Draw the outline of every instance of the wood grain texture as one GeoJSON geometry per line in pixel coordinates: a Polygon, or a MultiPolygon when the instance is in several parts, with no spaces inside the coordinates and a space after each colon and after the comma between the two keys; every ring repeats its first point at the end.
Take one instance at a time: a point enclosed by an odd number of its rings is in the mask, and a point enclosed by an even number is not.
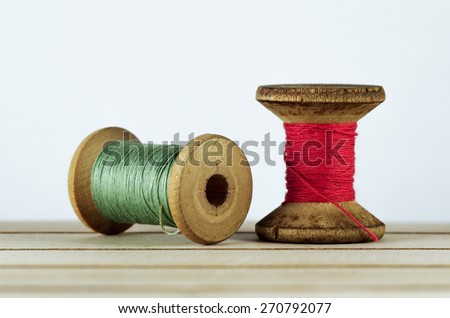
{"type": "Polygon", "coordinates": [[[115,236],[105,236],[87,231],[77,222],[51,223],[10,223],[0,223],[0,296],[236,296],[318,296],[406,296],[450,296],[450,224],[420,225],[389,225],[384,239],[378,243],[354,244],[343,245],[339,244],[284,244],[259,241],[251,230],[255,224],[246,223],[238,233],[228,240],[216,245],[197,245],[182,235],[170,237],[162,233],[158,226],[138,226],[131,231],[115,236]]]}
{"type": "MultiPolygon", "coordinates": [[[[270,241],[281,242],[323,243],[371,242],[372,238],[355,224],[351,219],[335,206],[330,203],[294,203],[290,202],[280,206],[261,220],[256,225],[256,232],[261,239],[270,241]]],[[[369,230],[379,238],[383,237],[385,230],[385,225],[378,219],[370,213],[356,201],[340,202],[340,204],[357,219],[369,230]]]]}
{"type": "Polygon", "coordinates": [[[108,127],[93,132],[84,139],[77,148],[71,162],[68,177],[68,187],[69,199],[76,214],[82,223],[91,229],[97,232],[110,235],[121,233],[131,227],[133,224],[119,224],[105,218],[97,208],[92,195],[91,186],[92,169],[98,156],[109,142],[123,139],[125,134],[129,134],[132,140],[137,140],[136,136],[124,129],[119,127],[108,127]]]}
{"type": "Polygon", "coordinates": [[[256,99],[284,122],[291,123],[343,123],[356,122],[385,100],[385,94],[384,90],[381,86],[365,85],[320,84],[298,84],[296,85],[270,85],[260,86],[256,93],[256,99]]]}
{"type": "Polygon", "coordinates": [[[226,240],[238,230],[246,218],[250,206],[252,195],[252,178],[250,168],[245,155],[235,143],[226,137],[215,134],[204,134],[193,139],[181,150],[172,168],[169,181],[168,198],[172,215],[177,226],[185,236],[195,242],[202,244],[214,244],[226,240]]]}

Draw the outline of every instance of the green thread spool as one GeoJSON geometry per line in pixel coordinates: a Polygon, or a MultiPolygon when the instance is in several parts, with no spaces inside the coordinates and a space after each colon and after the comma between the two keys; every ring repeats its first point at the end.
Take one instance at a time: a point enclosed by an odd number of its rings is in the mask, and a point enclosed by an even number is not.
{"type": "Polygon", "coordinates": [[[98,209],[104,217],[118,223],[131,224],[135,223],[160,225],[167,234],[178,233],[167,231],[164,226],[177,227],[170,212],[168,200],[168,183],[170,171],[178,154],[182,147],[175,145],[167,145],[143,144],[131,141],[118,141],[114,143],[115,155],[124,155],[120,161],[105,152],[101,152],[95,161],[92,172],[91,188],[94,201],[98,209]]]}
{"type": "Polygon", "coordinates": [[[96,232],[110,235],[122,233],[135,223],[156,224],[163,226],[175,226],[187,237],[195,242],[203,244],[213,244],[224,240],[234,234],[244,221],[250,205],[252,193],[252,179],[247,159],[240,148],[228,138],[218,135],[208,134],[202,135],[192,140],[185,147],[161,145],[150,151],[150,146],[141,144],[133,134],[122,128],[108,127],[94,132],[84,139],[74,154],[69,171],[69,196],[75,212],[81,221],[96,232]],[[126,145],[144,149],[157,159],[162,159],[164,163],[153,165],[146,163],[151,157],[146,156],[140,157],[137,152],[122,152],[121,162],[112,166],[105,166],[103,162],[113,159],[126,145]],[[171,152],[162,155],[163,149],[171,152]],[[128,167],[123,164],[127,159],[128,167]]]}

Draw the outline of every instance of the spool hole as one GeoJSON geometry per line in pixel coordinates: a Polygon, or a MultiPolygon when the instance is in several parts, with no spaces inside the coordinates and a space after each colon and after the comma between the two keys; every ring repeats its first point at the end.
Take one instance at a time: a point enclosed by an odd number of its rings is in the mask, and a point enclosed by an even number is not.
{"type": "Polygon", "coordinates": [[[208,201],[212,206],[218,207],[223,204],[226,200],[228,192],[228,183],[223,175],[217,174],[213,174],[207,181],[205,192],[208,201]]]}

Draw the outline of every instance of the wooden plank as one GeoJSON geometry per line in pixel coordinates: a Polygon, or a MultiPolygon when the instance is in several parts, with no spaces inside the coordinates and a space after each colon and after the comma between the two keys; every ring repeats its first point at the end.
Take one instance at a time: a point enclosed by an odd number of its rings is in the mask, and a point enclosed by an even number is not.
{"type": "MultiPolygon", "coordinates": [[[[92,233],[92,231],[77,220],[71,221],[28,221],[24,222],[10,221],[0,221],[0,233],[45,233],[49,232],[64,233],[79,233],[92,233]]],[[[425,224],[411,223],[397,223],[393,222],[386,225],[387,233],[446,233],[450,234],[450,223],[442,223],[438,224],[434,223],[425,224]]],[[[126,232],[156,232],[160,234],[161,230],[159,226],[144,225],[136,224],[126,232]]],[[[257,222],[253,220],[249,220],[244,223],[239,232],[254,232],[254,224],[257,222]]]]}
{"type": "Polygon", "coordinates": [[[390,233],[437,233],[450,234],[450,223],[438,223],[440,224],[434,223],[397,223],[389,223],[386,225],[387,231],[385,232],[390,233]]]}
{"type": "Polygon", "coordinates": [[[304,268],[370,268],[450,268],[450,251],[416,250],[368,250],[349,251],[331,250],[301,250],[297,251],[283,250],[260,250],[251,252],[244,250],[200,250],[139,250],[135,251],[95,250],[58,250],[42,251],[38,250],[16,251],[0,251],[0,270],[18,268],[26,269],[65,268],[73,269],[82,268],[128,269],[177,268],[194,269],[199,268],[218,269],[222,268],[235,269],[304,268]]]}
{"type": "Polygon", "coordinates": [[[425,235],[415,234],[388,234],[378,243],[342,244],[315,245],[311,244],[284,244],[259,241],[255,234],[238,233],[228,240],[216,245],[202,245],[193,243],[181,235],[171,236],[161,233],[126,233],[116,236],[107,236],[91,233],[73,233],[69,234],[53,233],[27,233],[17,234],[11,233],[7,234],[3,233],[0,237],[0,250],[54,250],[58,249],[77,250],[150,250],[161,249],[178,250],[191,249],[218,250],[342,250],[429,250],[433,249],[450,250],[450,235],[430,234],[425,235]]]}
{"type": "Polygon", "coordinates": [[[97,270],[89,269],[52,269],[51,274],[45,269],[35,270],[17,269],[0,271],[0,294],[9,296],[27,293],[35,295],[49,294],[66,295],[107,295],[126,296],[130,294],[138,294],[142,296],[210,296],[286,296],[334,296],[338,295],[355,296],[370,296],[395,294],[404,296],[411,295],[418,296],[431,295],[450,296],[450,269],[435,269],[431,271],[426,269],[290,269],[230,270],[226,269],[212,270],[181,270],[147,269],[125,270],[112,269],[106,270],[102,268],[97,270]]]}
{"type": "MultiPolygon", "coordinates": [[[[3,221],[5,222],[0,222],[0,233],[13,233],[17,234],[26,233],[93,233],[93,231],[78,221],[61,221],[57,222],[53,221],[46,222],[42,221],[30,222],[32,221],[22,222],[3,221]]],[[[150,225],[136,224],[126,231],[129,233],[162,233],[161,227],[156,225],[150,225]]],[[[247,222],[242,225],[239,231],[242,232],[254,232],[254,222],[247,222]]]]}

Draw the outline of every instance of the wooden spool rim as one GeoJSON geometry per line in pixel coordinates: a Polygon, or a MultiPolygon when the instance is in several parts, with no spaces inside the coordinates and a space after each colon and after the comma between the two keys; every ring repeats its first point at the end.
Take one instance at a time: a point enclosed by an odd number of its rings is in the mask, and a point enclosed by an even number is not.
{"type": "Polygon", "coordinates": [[[194,242],[205,244],[215,244],[228,238],[238,230],[246,218],[250,206],[252,195],[252,178],[250,168],[246,156],[234,142],[223,136],[215,134],[204,134],[193,139],[179,152],[178,159],[185,164],[175,162],[170,175],[169,186],[169,202],[171,212],[177,226],[184,235],[194,242]],[[204,158],[205,149],[210,147],[214,150],[223,149],[212,159],[221,161],[213,165],[206,164],[204,158]],[[216,200],[219,193],[219,202],[210,203],[208,197],[208,185],[212,180],[216,185],[216,189],[210,191],[216,200]]]}
{"type": "MultiPolygon", "coordinates": [[[[239,147],[229,139],[220,135],[206,134],[197,137],[190,141],[180,152],[177,158],[184,160],[185,165],[179,165],[176,161],[170,174],[169,187],[169,202],[172,215],[179,230],[188,238],[195,242],[205,244],[213,244],[225,240],[237,231],[244,221],[250,206],[252,191],[252,179],[247,159],[239,147]],[[232,146],[233,161],[208,167],[203,164],[199,166],[188,160],[202,155],[202,146],[209,144],[212,146],[217,143],[232,146]],[[206,186],[211,178],[217,175],[223,175],[227,182],[227,191],[221,204],[217,207],[211,204],[205,199],[207,195],[206,186]],[[238,167],[237,162],[242,163],[238,167]]],[[[131,140],[138,140],[135,135],[125,129],[117,127],[108,127],[93,132],[81,142],[72,159],[69,171],[69,197],[75,212],[81,221],[90,228],[97,232],[104,234],[118,234],[128,229],[132,224],[118,224],[103,217],[92,198],[91,185],[92,168],[105,143],[114,140],[121,140],[125,132],[129,134],[131,140]]],[[[226,160],[226,153],[215,157],[226,160]]]]}
{"type": "Polygon", "coordinates": [[[108,235],[118,234],[130,228],[133,224],[119,224],[111,221],[103,217],[103,216],[97,208],[92,196],[91,185],[92,169],[96,159],[101,152],[105,143],[115,140],[122,140],[125,132],[130,134],[130,139],[138,141],[137,137],[125,129],[118,127],[108,127],[93,132],[89,135],[81,142],[73,156],[69,170],[68,185],[69,196],[73,209],[80,220],[88,227],[97,232],[108,235]]]}
{"type": "Polygon", "coordinates": [[[333,84],[285,84],[281,85],[265,85],[258,88],[256,95],[256,99],[261,102],[270,102],[307,104],[316,103],[347,103],[351,104],[372,103],[382,103],[385,99],[385,93],[383,87],[374,85],[333,84]]]}

